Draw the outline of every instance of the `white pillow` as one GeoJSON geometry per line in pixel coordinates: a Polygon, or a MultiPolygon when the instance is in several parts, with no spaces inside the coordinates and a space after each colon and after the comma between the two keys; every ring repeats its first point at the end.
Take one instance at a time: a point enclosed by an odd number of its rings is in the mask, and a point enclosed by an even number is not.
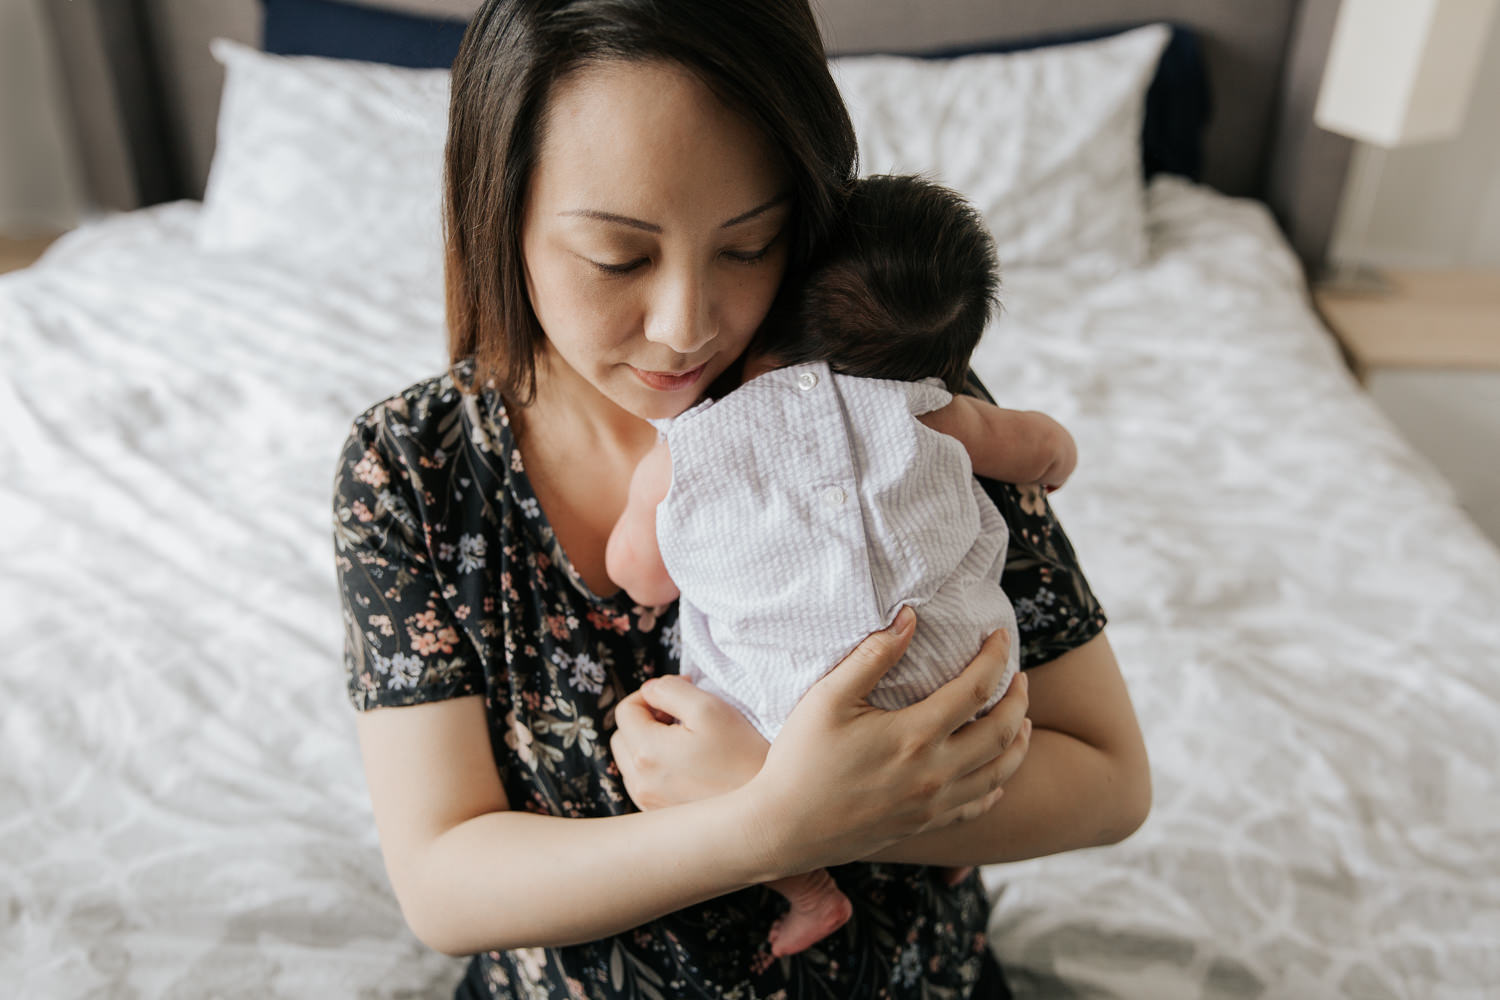
{"type": "MultiPolygon", "coordinates": [[[[978,207],[996,239],[1002,267],[1063,263],[1112,269],[1141,263],[1147,248],[1139,146],[1145,94],[1170,32],[1164,25],[1153,25],[1101,40],[1010,53],[927,60],[883,56],[845,57],[830,61],[859,136],[863,173],[922,173],[965,193],[978,207]]],[[[343,60],[270,55],[225,39],[214,39],[211,51],[227,70],[215,149],[200,219],[199,242],[207,250],[273,252],[313,269],[396,270],[441,275],[441,161],[446,128],[449,73],[343,60]]]]}
{"type": "Polygon", "coordinates": [[[270,55],[225,39],[214,39],[210,49],[227,71],[218,122],[218,139],[206,187],[198,235],[201,247],[218,252],[268,251],[314,269],[418,272],[436,279],[441,273],[441,169],[447,121],[449,74],[446,70],[418,70],[344,60],[270,55]]]}
{"type": "Polygon", "coordinates": [[[1001,266],[1068,264],[1109,271],[1142,263],[1148,251],[1140,141],[1145,95],[1171,31],[1158,23],[1099,40],[1000,54],[981,54],[934,60],[884,56],[842,57],[831,62],[859,138],[861,173],[919,173],[964,193],[982,214],[997,243],[1001,266]]]}

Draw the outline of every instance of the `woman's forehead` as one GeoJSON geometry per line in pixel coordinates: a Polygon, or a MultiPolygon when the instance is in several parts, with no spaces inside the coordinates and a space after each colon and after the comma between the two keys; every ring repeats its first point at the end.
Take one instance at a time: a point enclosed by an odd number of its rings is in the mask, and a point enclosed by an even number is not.
{"type": "Polygon", "coordinates": [[[727,217],[776,197],[785,189],[784,173],[774,147],[756,126],[717,97],[698,75],[678,64],[665,61],[612,61],[588,63],[557,80],[548,96],[538,162],[533,175],[532,196],[546,201],[582,199],[607,203],[570,206],[623,213],[695,206],[728,212],[727,217]]]}

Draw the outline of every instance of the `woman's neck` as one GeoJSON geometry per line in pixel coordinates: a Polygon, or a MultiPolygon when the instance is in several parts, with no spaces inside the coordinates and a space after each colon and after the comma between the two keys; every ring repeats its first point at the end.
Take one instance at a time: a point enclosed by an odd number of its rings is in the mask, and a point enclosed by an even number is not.
{"type": "Polygon", "coordinates": [[[539,359],[535,395],[532,404],[511,410],[511,422],[532,489],[568,563],[593,593],[604,597],[617,589],[608,576],[605,559],[608,537],[625,507],[635,466],[656,442],[655,428],[619,407],[564,362],[554,357],[539,359]]]}

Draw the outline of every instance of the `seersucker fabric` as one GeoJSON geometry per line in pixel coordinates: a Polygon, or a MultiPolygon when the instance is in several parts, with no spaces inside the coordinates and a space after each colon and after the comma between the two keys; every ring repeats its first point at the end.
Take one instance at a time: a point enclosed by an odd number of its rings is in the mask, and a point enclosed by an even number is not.
{"type": "Polygon", "coordinates": [[[888,626],[904,604],[917,610],[918,628],[906,655],[871,692],[872,705],[898,709],[931,693],[969,664],[988,635],[1001,627],[1011,630],[1010,664],[993,704],[1019,665],[1015,612],[999,584],[1009,536],[1003,517],[975,480],[967,452],[958,440],[924,426],[916,416],[941,407],[953,398],[936,379],[918,383],[844,376],[817,362],[773,370],[742,385],[719,401],[705,400],[671,420],[654,421],[667,440],[672,460],[672,486],[657,510],[658,541],[665,566],[680,590],[681,673],[741,711],[765,737],[773,740],[802,694],[870,633],[888,626]]]}

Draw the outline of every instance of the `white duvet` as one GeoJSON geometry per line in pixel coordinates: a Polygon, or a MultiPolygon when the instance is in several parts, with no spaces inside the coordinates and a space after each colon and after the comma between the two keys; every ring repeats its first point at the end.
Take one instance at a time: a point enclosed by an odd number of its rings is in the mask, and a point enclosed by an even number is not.
{"type": "MultiPolygon", "coordinates": [[[[1006,273],[1004,314],[974,364],[1003,403],[1049,410],[1075,430],[1083,464],[1056,503],[1103,605],[1152,753],[1156,800],[1147,826],[1123,845],[988,870],[996,899],[991,938],[1020,997],[1482,997],[1500,980],[1500,558],[1351,381],[1307,306],[1296,265],[1262,208],[1167,179],[1150,189],[1151,259],[1108,280],[1050,269],[1006,273]]],[[[0,984],[15,997],[146,996],[447,997],[462,964],[424,950],[405,929],[382,871],[343,689],[328,513],[333,461],[354,413],[443,366],[438,280],[319,277],[264,256],[207,256],[192,240],[198,205],[183,202],[106,220],[64,238],[36,268],[0,278],[0,984]]]]}

